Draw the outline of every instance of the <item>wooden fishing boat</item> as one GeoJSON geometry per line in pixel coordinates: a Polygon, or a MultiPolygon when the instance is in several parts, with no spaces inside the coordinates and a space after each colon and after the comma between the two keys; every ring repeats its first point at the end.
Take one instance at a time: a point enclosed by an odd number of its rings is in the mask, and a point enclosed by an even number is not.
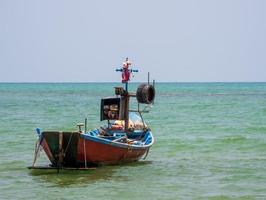
{"type": "Polygon", "coordinates": [[[130,75],[134,72],[138,72],[138,70],[130,69],[128,65],[116,70],[117,72],[122,72],[122,82],[125,87],[115,87],[115,97],[101,99],[101,117],[100,115],[101,121],[107,121],[107,124],[93,130],[87,131],[87,118],[84,124],[78,124],[78,130],[73,132],[57,131],[41,131],[38,127],[36,130],[38,136],[38,140],[36,144],[34,160],[32,166],[29,168],[34,168],[39,150],[43,149],[51,163],[49,167],[58,169],[63,168],[89,168],[87,167],[109,164],[117,164],[136,161],[147,156],[150,148],[154,144],[154,139],[151,130],[144,121],[142,115],[143,112],[147,112],[146,109],[149,105],[153,104],[155,95],[154,80],[152,86],[149,82],[149,76],[148,79],[148,83],[141,84],[135,93],[130,93],[128,90],[128,84],[130,80],[130,75]],[[132,97],[137,98],[138,109],[134,110],[129,110],[129,102],[132,97]],[[141,110],[144,105],[145,107],[141,110]]]}

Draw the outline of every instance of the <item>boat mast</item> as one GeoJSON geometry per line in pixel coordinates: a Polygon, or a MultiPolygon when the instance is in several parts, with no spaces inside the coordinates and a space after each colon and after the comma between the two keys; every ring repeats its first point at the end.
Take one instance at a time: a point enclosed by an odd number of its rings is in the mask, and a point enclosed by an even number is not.
{"type": "Polygon", "coordinates": [[[118,69],[116,69],[117,72],[121,72],[122,74],[122,83],[126,85],[125,86],[123,94],[120,94],[123,102],[124,107],[123,108],[124,112],[125,130],[126,131],[128,131],[129,125],[129,107],[130,95],[128,91],[128,87],[130,79],[131,74],[134,72],[138,72],[138,70],[134,69],[130,69],[128,66],[132,64],[128,61],[128,58],[126,58],[126,62],[124,63],[122,68],[118,69]]]}
{"type": "Polygon", "coordinates": [[[126,92],[124,97],[122,98],[124,98],[125,108],[125,131],[128,131],[129,123],[129,105],[130,97],[128,93],[128,82],[126,82],[125,86],[126,92]]]}

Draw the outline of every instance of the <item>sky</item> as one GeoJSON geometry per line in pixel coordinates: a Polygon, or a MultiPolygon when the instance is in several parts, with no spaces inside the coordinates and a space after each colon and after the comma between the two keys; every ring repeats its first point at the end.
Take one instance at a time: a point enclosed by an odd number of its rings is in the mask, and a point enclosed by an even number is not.
{"type": "Polygon", "coordinates": [[[126,56],[132,61],[134,67],[141,71],[131,80],[138,81],[146,80],[147,72],[151,72],[151,78],[163,82],[266,82],[266,0],[260,0],[130,0],[96,0],[71,0],[0,0],[0,82],[120,82],[120,75],[114,69],[120,67],[126,56]]]}

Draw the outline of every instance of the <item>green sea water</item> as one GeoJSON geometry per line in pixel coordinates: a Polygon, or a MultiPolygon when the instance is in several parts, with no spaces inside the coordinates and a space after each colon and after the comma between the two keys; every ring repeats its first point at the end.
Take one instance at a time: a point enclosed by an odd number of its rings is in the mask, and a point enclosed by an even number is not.
{"type": "MultiPolygon", "coordinates": [[[[115,166],[104,166],[90,171],[63,171],[59,172],[43,170],[33,171],[26,168],[32,164],[35,143],[36,139],[35,128],[39,127],[46,130],[76,130],[76,124],[88,117],[88,127],[92,129],[101,125],[99,118],[99,112],[100,98],[113,95],[113,87],[121,85],[117,83],[23,83],[0,83],[0,199],[129,199],[209,199],[213,200],[224,199],[266,199],[266,83],[160,83],[156,84],[157,93],[155,104],[150,113],[145,115],[146,122],[152,129],[155,141],[146,160],[130,164],[115,166]]],[[[36,165],[44,165],[49,163],[42,151],[36,165]]],[[[138,84],[131,84],[130,89],[135,90],[138,84]]]]}

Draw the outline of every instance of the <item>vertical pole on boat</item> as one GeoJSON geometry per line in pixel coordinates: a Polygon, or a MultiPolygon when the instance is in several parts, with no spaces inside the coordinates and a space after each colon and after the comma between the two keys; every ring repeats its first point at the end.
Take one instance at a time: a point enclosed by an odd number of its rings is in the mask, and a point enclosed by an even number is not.
{"type": "Polygon", "coordinates": [[[129,125],[129,96],[127,93],[127,96],[125,98],[125,103],[126,107],[125,112],[125,129],[127,132],[129,125]]]}
{"type": "Polygon", "coordinates": [[[85,167],[87,170],[87,165],[86,152],[86,144],[85,137],[83,138],[83,142],[84,156],[84,161],[85,167]]]}
{"type": "Polygon", "coordinates": [[[123,110],[125,125],[125,131],[128,131],[129,123],[129,108],[130,94],[128,92],[128,83],[130,80],[130,74],[134,72],[138,72],[138,70],[128,68],[130,64],[132,63],[128,64],[128,59],[126,59],[126,64],[124,65],[123,63],[123,68],[117,69],[115,70],[118,72],[122,72],[122,83],[126,84],[125,85],[125,94],[121,95],[122,101],[124,102],[123,106],[124,112],[123,110]]]}
{"type": "Polygon", "coordinates": [[[63,132],[60,131],[58,135],[59,137],[59,141],[58,154],[57,169],[59,173],[59,169],[63,167],[64,152],[63,151],[63,132]]]}
{"type": "Polygon", "coordinates": [[[127,83],[126,81],[125,86],[126,93],[124,97],[125,99],[125,131],[129,130],[128,129],[129,123],[129,97],[130,99],[128,92],[128,81],[127,83]]]}
{"type": "Polygon", "coordinates": [[[85,118],[85,128],[84,133],[88,132],[87,131],[87,118],[85,118]]]}
{"type": "Polygon", "coordinates": [[[127,93],[128,91],[128,82],[125,83],[125,89],[127,93]]]}
{"type": "MultiPolygon", "coordinates": [[[[155,80],[153,80],[153,86],[155,89],[155,80]]],[[[154,106],[154,99],[152,103],[154,106]]]]}
{"type": "MultiPolygon", "coordinates": [[[[84,136],[83,140],[84,140],[83,144],[84,150],[84,158],[85,168],[87,168],[87,164],[86,153],[86,145],[85,141],[86,143],[85,138],[84,136]]],[[[84,134],[88,133],[87,132],[87,118],[85,118],[85,125],[84,134]]]]}
{"type": "MultiPolygon", "coordinates": [[[[86,144],[85,137],[83,138],[84,142],[83,144],[84,150],[84,154],[85,168],[87,168],[87,164],[86,153],[86,144]]],[[[84,136],[86,134],[87,130],[87,118],[85,118],[85,125],[84,136]]]]}
{"type": "Polygon", "coordinates": [[[150,84],[150,73],[148,71],[148,84],[150,84]]]}

